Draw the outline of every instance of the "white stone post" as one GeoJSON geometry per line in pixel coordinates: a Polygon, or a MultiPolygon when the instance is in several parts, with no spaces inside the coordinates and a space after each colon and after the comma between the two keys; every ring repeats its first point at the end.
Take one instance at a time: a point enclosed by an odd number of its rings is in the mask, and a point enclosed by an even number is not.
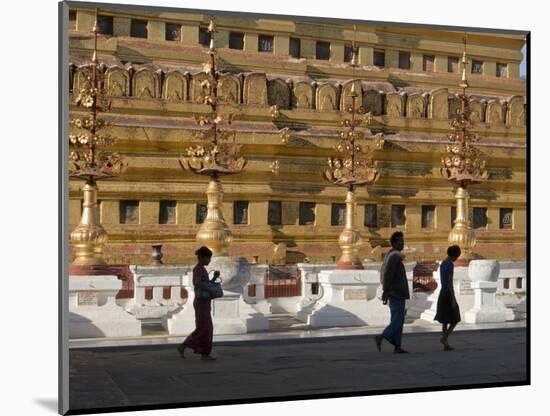
{"type": "Polygon", "coordinates": [[[121,306],[117,305],[115,298],[117,293],[122,288],[122,282],[115,276],[69,276],[69,330],[70,338],[120,337],[141,336],[141,322],[125,311],[121,306]]]}
{"type": "Polygon", "coordinates": [[[251,266],[250,272],[251,276],[248,284],[254,284],[256,289],[254,297],[249,297],[247,288],[246,286],[243,294],[245,302],[251,305],[257,311],[264,314],[271,314],[271,305],[265,297],[265,283],[264,278],[269,266],[265,264],[256,264],[251,266]]]}
{"type": "Polygon", "coordinates": [[[131,265],[129,270],[133,273],[134,281],[134,299],[125,305],[125,309],[137,318],[146,322],[156,322],[165,323],[167,315],[177,310],[181,305],[183,301],[180,294],[181,290],[181,276],[185,275],[190,270],[191,266],[185,265],[162,265],[148,265],[144,266],[136,265],[131,265]],[[145,299],[146,288],[153,287],[153,295],[151,300],[145,299]],[[170,287],[170,299],[163,299],[163,291],[165,287],[170,287]]]}
{"type": "Polygon", "coordinates": [[[513,320],[513,312],[505,307],[501,302],[496,299],[496,292],[498,285],[497,281],[500,270],[498,260],[472,260],[469,265],[469,275],[472,282],[471,286],[474,291],[474,307],[465,313],[465,323],[494,323],[505,322],[511,311],[513,320]]]}
{"type": "Polygon", "coordinates": [[[433,323],[436,314],[437,308],[437,302],[441,288],[440,273],[440,267],[441,263],[439,262],[437,270],[433,272],[433,279],[437,282],[437,287],[427,298],[427,302],[429,302],[430,307],[420,314],[420,319],[433,323]]]}
{"type": "MultiPolygon", "coordinates": [[[[214,257],[206,269],[210,272],[216,270],[221,272],[222,285],[224,297],[212,300],[212,316],[214,328],[214,334],[239,334],[269,329],[269,322],[262,312],[245,302],[243,291],[250,279],[250,265],[242,258],[222,256],[214,257]]],[[[195,292],[192,283],[192,272],[182,278],[182,284],[187,290],[190,295],[186,304],[179,310],[164,319],[163,323],[171,335],[187,335],[195,329],[194,312],[191,294],[195,292]]]]}

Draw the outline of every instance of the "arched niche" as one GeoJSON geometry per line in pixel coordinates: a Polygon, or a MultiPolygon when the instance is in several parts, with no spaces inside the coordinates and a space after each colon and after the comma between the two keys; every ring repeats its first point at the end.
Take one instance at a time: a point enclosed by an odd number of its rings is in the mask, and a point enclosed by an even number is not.
{"type": "Polygon", "coordinates": [[[366,112],[370,112],[373,115],[381,115],[383,111],[383,96],[378,91],[372,90],[366,90],[363,94],[363,106],[366,112]]]}
{"type": "Polygon", "coordinates": [[[244,81],[243,92],[243,98],[244,104],[253,105],[258,105],[265,106],[268,104],[267,97],[267,84],[266,75],[263,73],[251,73],[246,76],[244,81]]]}
{"type": "Polygon", "coordinates": [[[177,101],[186,101],[188,94],[188,82],[186,77],[179,72],[175,71],[167,73],[164,79],[162,91],[162,98],[166,100],[177,101]]]}
{"type": "Polygon", "coordinates": [[[318,86],[316,90],[316,109],[323,111],[333,111],[337,109],[337,95],[336,88],[330,84],[326,83],[318,86]]]}
{"type": "Polygon", "coordinates": [[[126,68],[118,67],[111,67],[106,70],[105,77],[105,86],[108,95],[115,97],[119,96],[121,97],[125,97],[129,96],[130,88],[130,76],[128,71],[126,68]]]}
{"type": "Polygon", "coordinates": [[[289,87],[285,80],[279,79],[268,80],[268,103],[270,106],[277,105],[278,108],[283,109],[288,109],[290,102],[290,96],[289,87]]]}
{"type": "Polygon", "coordinates": [[[301,81],[294,84],[292,92],[292,107],[299,109],[313,109],[313,90],[312,86],[308,83],[304,81],[301,81]]]}
{"type": "Polygon", "coordinates": [[[160,82],[158,73],[154,72],[149,69],[140,69],[134,74],[133,79],[133,96],[139,98],[151,99],[155,99],[160,97],[160,82]]]}
{"type": "Polygon", "coordinates": [[[209,75],[203,72],[198,73],[193,75],[191,79],[190,90],[190,100],[195,103],[204,103],[205,96],[210,95],[211,89],[213,85],[213,78],[209,75]]]}
{"type": "Polygon", "coordinates": [[[218,96],[221,97],[223,102],[229,104],[240,104],[241,89],[241,85],[237,76],[229,74],[221,77],[218,81],[218,96]]]}

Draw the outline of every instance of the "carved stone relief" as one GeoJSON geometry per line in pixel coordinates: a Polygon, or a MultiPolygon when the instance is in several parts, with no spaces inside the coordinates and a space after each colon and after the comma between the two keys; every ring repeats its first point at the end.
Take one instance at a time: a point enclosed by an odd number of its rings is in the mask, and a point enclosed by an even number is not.
{"type": "Polygon", "coordinates": [[[371,113],[374,115],[382,115],[382,103],[383,105],[382,95],[378,91],[372,90],[368,90],[363,93],[363,105],[366,111],[371,113]]]}
{"type": "Polygon", "coordinates": [[[188,89],[187,80],[183,75],[178,72],[171,72],[166,75],[164,82],[162,96],[163,99],[176,101],[183,100],[187,100],[187,93],[188,89]]]}
{"type": "Polygon", "coordinates": [[[108,69],[107,69],[105,77],[106,81],[106,88],[110,96],[129,96],[130,77],[128,72],[126,69],[118,67],[113,67],[108,69]]]}
{"type": "Polygon", "coordinates": [[[298,82],[294,84],[292,92],[292,107],[299,109],[309,109],[313,108],[313,88],[309,83],[305,82],[298,82]]]}
{"type": "Polygon", "coordinates": [[[507,119],[506,121],[508,125],[515,127],[521,127],[525,126],[525,113],[524,98],[521,96],[512,96],[508,101],[508,108],[507,119]]]}
{"type": "Polygon", "coordinates": [[[266,78],[265,74],[252,73],[246,76],[244,83],[244,104],[255,105],[268,105],[267,96],[267,85],[266,78]]]}
{"type": "Polygon", "coordinates": [[[422,118],[424,115],[424,100],[422,96],[418,94],[413,94],[407,97],[406,114],[408,118],[422,118]]]}
{"type": "Polygon", "coordinates": [[[392,118],[403,117],[404,113],[404,95],[397,93],[393,92],[387,94],[386,97],[385,108],[387,116],[392,118]]]}
{"type": "Polygon", "coordinates": [[[76,69],[74,74],[73,83],[73,91],[78,94],[81,89],[86,88],[91,86],[91,82],[89,78],[91,75],[90,66],[84,66],[76,69]]]}
{"type": "Polygon", "coordinates": [[[223,103],[234,104],[240,104],[240,83],[237,77],[233,75],[227,75],[218,80],[218,93],[223,99],[223,103]]]}
{"type": "Polygon", "coordinates": [[[268,103],[270,106],[275,105],[280,109],[288,109],[290,101],[290,96],[288,84],[282,79],[276,79],[268,81],[268,103]]]}
{"type": "Polygon", "coordinates": [[[471,121],[478,122],[484,122],[485,120],[485,103],[479,100],[475,99],[474,99],[470,101],[470,117],[471,121]]]}
{"type": "Polygon", "coordinates": [[[360,80],[353,80],[355,81],[350,81],[343,85],[342,90],[340,101],[340,110],[345,111],[347,107],[352,104],[351,93],[352,85],[355,84],[355,92],[358,98],[356,101],[356,107],[362,106],[362,88],[360,80]]]}
{"type": "Polygon", "coordinates": [[[429,99],[428,114],[428,118],[432,119],[441,120],[446,120],[449,118],[448,95],[448,90],[445,88],[439,88],[441,89],[436,89],[431,92],[429,99]]]}
{"type": "Polygon", "coordinates": [[[152,71],[147,69],[143,69],[136,72],[133,78],[133,96],[140,98],[159,98],[159,84],[160,84],[158,75],[152,71]]]}
{"type": "Polygon", "coordinates": [[[448,98],[448,119],[452,119],[456,118],[461,108],[461,101],[458,97],[454,96],[448,98]]]}
{"type": "Polygon", "coordinates": [[[204,98],[209,92],[213,81],[210,75],[203,72],[198,73],[193,75],[191,81],[190,90],[191,94],[190,98],[192,102],[197,103],[204,103],[204,98]]]}
{"type": "Polygon", "coordinates": [[[487,110],[486,121],[487,123],[496,124],[503,123],[503,109],[502,105],[499,101],[495,100],[491,100],[487,105],[487,110]]]}
{"type": "Polygon", "coordinates": [[[336,110],[337,108],[336,90],[335,87],[329,84],[323,84],[318,87],[316,95],[316,109],[323,111],[327,111],[336,110]]]}

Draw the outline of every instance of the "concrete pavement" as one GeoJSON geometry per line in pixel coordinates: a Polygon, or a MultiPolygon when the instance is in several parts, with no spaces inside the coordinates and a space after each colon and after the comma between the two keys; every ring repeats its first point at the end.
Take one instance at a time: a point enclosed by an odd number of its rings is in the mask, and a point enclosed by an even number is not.
{"type": "Polygon", "coordinates": [[[393,354],[391,346],[384,342],[382,354],[376,350],[372,335],[357,335],[341,337],[326,337],[214,342],[213,354],[218,358],[216,362],[205,362],[191,352],[185,360],[180,359],[174,344],[70,349],[70,408],[76,410],[166,404],[190,404],[216,400],[225,401],[240,401],[248,399],[279,398],[336,393],[367,393],[408,388],[428,388],[489,383],[510,383],[525,384],[527,380],[527,333],[525,328],[508,328],[456,332],[449,340],[455,351],[443,352],[438,333],[410,333],[403,336],[403,347],[409,350],[410,354],[393,354]]]}

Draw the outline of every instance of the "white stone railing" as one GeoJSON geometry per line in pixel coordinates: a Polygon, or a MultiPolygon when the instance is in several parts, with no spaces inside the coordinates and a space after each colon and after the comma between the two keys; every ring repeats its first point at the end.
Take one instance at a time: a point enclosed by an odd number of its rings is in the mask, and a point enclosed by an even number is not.
{"type": "Polygon", "coordinates": [[[527,278],[526,267],[526,261],[500,261],[500,273],[498,279],[498,283],[497,294],[515,294],[520,295],[526,293],[527,278]]]}
{"type": "Polygon", "coordinates": [[[243,296],[246,302],[252,302],[260,301],[265,299],[265,274],[267,271],[269,266],[265,264],[250,264],[250,279],[245,287],[243,292],[243,296]],[[253,293],[249,293],[249,287],[254,287],[253,293]]]}
{"type": "Polygon", "coordinates": [[[314,302],[319,299],[321,294],[318,279],[318,274],[323,270],[335,270],[335,263],[321,263],[317,264],[307,263],[298,263],[297,266],[301,274],[302,294],[304,307],[309,305],[309,303],[314,302]],[[316,294],[313,290],[315,286],[319,289],[316,294]]]}
{"type": "Polygon", "coordinates": [[[162,320],[166,315],[180,307],[184,303],[188,302],[192,291],[186,278],[184,283],[184,278],[191,270],[193,266],[183,265],[159,265],[145,266],[133,265],[129,267],[134,277],[134,298],[125,305],[125,309],[139,319],[148,321],[155,320],[162,320]],[[182,296],[182,288],[186,290],[186,294],[182,296]]]}

